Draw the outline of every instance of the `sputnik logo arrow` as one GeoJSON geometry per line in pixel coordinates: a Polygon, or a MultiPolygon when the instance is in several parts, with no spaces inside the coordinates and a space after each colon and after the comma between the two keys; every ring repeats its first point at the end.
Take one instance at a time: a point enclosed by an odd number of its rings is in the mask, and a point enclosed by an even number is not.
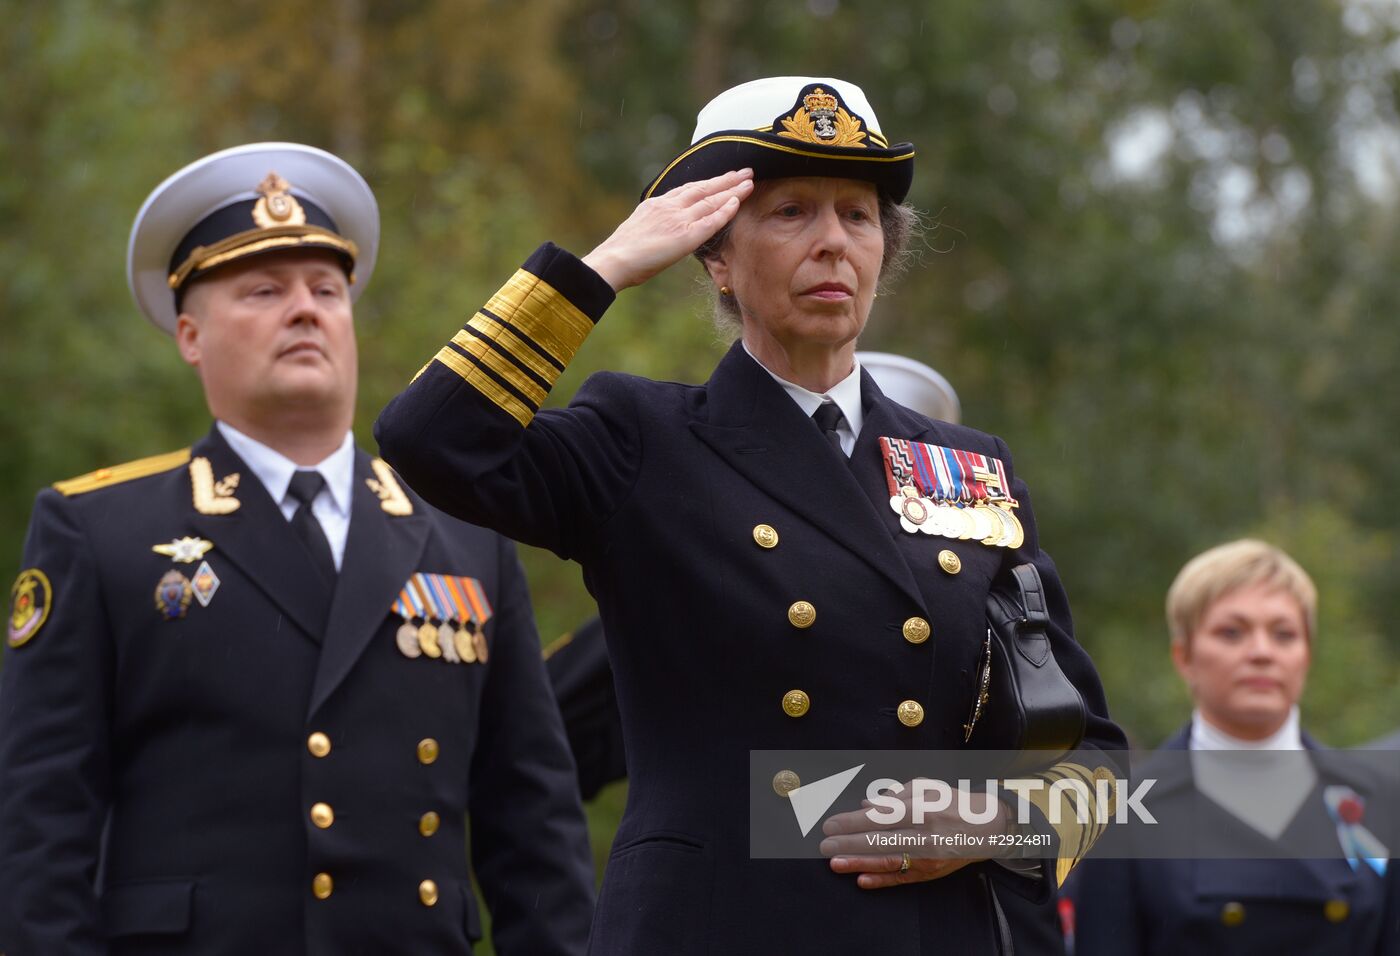
{"type": "Polygon", "coordinates": [[[862,764],[794,789],[788,795],[802,835],[807,836],[818,821],[822,819],[830,808],[865,765],[862,764]]]}

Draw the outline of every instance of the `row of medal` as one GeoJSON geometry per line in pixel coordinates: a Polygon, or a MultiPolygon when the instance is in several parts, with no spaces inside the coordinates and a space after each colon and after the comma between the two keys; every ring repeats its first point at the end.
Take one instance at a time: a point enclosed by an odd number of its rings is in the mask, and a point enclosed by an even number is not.
{"type": "Polygon", "coordinates": [[[907,533],[921,533],[962,540],[975,540],[987,546],[1018,548],[1024,541],[1024,530],[1013,510],[1020,505],[1009,493],[1009,481],[1004,464],[997,458],[964,450],[901,439],[880,437],[892,511],[899,515],[900,525],[907,533]]]}
{"type": "Polygon", "coordinates": [[[475,578],[418,572],[406,582],[392,606],[392,611],[404,620],[395,635],[397,648],[406,657],[412,659],[422,656],[462,664],[487,663],[490,654],[483,628],[494,612],[482,586],[475,578]]]}
{"type": "Polygon", "coordinates": [[[976,540],[987,546],[1018,548],[1024,541],[1024,529],[1010,506],[997,503],[936,501],[921,497],[913,486],[907,486],[889,500],[891,507],[900,517],[901,528],[910,533],[921,533],[961,540],[976,540]]]}

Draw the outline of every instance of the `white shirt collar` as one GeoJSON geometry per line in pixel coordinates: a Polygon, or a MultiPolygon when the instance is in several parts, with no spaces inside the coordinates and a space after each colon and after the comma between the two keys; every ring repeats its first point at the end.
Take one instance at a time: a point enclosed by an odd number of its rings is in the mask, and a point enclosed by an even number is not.
{"type": "Polygon", "coordinates": [[[1299,708],[1295,705],[1290,711],[1283,725],[1274,734],[1260,740],[1244,740],[1226,733],[1208,722],[1199,709],[1193,711],[1189,744],[1189,750],[1245,751],[1250,750],[1304,750],[1301,738],[1299,708]]]}
{"type": "Polygon", "coordinates": [[[853,369],[848,375],[825,393],[817,393],[782,378],[762,364],[741,340],[745,352],[776,381],[809,417],[827,400],[834,402],[842,412],[854,438],[858,438],[863,424],[863,410],[861,400],[860,374],[861,368],[858,358],[853,360],[853,369]]]}
{"type": "MultiPolygon", "coordinates": [[[[217,421],[216,425],[227,442],[260,480],[274,501],[280,506],[286,497],[292,474],[300,467],[281,453],[240,432],[223,421],[217,421]]],[[[325,491],[335,512],[343,517],[349,517],[353,484],[354,460],[354,445],[353,434],[347,431],[345,438],[337,449],[314,467],[326,481],[325,491]]]]}

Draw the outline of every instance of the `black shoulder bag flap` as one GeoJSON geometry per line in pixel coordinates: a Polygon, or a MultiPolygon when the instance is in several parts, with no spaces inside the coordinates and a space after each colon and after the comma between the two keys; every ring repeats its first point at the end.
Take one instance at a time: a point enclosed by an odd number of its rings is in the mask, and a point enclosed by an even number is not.
{"type": "Polygon", "coordinates": [[[986,638],[974,704],[964,734],[968,746],[1019,751],[1041,751],[1042,761],[1071,752],[1082,742],[1087,717],[1082,696],[1061,670],[1052,651],[1048,630],[1050,622],[1043,585],[1035,565],[1026,562],[1012,569],[1010,580],[1000,576],[988,595],[986,638]]]}

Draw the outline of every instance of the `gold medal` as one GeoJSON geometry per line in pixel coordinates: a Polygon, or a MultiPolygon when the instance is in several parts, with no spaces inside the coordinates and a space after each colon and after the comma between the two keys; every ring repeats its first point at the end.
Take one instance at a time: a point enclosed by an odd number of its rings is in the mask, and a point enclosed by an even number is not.
{"type": "Polygon", "coordinates": [[[942,526],[941,536],[956,539],[965,539],[970,537],[971,523],[961,508],[953,505],[946,505],[941,516],[942,526]]]}
{"type": "Polygon", "coordinates": [[[979,539],[982,545],[992,547],[997,546],[1003,537],[1004,527],[996,513],[996,509],[984,503],[979,503],[974,510],[987,522],[988,530],[987,535],[979,539]]]}
{"type": "Polygon", "coordinates": [[[486,640],[484,634],[484,629],[478,628],[474,635],[473,641],[477,659],[481,664],[486,664],[488,660],[488,649],[486,640]]]}
{"type": "Polygon", "coordinates": [[[442,653],[442,658],[449,663],[460,663],[461,659],[455,646],[455,636],[452,626],[445,621],[439,625],[437,640],[442,653]]]}
{"type": "Polygon", "coordinates": [[[422,653],[418,641],[418,630],[410,620],[405,620],[396,633],[395,639],[399,650],[406,657],[411,659],[419,657],[422,653]]]}
{"type": "Polygon", "coordinates": [[[441,649],[438,645],[438,628],[430,622],[425,621],[418,629],[417,637],[420,648],[426,656],[436,659],[441,657],[442,653],[441,649]]]}
{"type": "Polygon", "coordinates": [[[990,543],[997,547],[1006,547],[1014,532],[1014,528],[1002,509],[994,506],[989,506],[987,510],[990,517],[994,519],[996,527],[991,540],[983,543],[990,543]]]}
{"type": "Polygon", "coordinates": [[[1024,542],[1024,529],[1015,514],[1008,508],[1003,508],[1004,516],[1009,519],[1014,530],[1013,535],[1011,539],[1006,546],[1012,549],[1020,548],[1024,542]]]}
{"type": "Polygon", "coordinates": [[[455,648],[462,662],[468,664],[477,663],[477,658],[474,642],[470,633],[463,627],[459,627],[454,634],[454,640],[455,648]]]}
{"type": "Polygon", "coordinates": [[[968,516],[970,523],[969,538],[981,541],[991,535],[993,529],[992,520],[984,511],[980,505],[973,505],[964,508],[964,513],[968,516]]]}

